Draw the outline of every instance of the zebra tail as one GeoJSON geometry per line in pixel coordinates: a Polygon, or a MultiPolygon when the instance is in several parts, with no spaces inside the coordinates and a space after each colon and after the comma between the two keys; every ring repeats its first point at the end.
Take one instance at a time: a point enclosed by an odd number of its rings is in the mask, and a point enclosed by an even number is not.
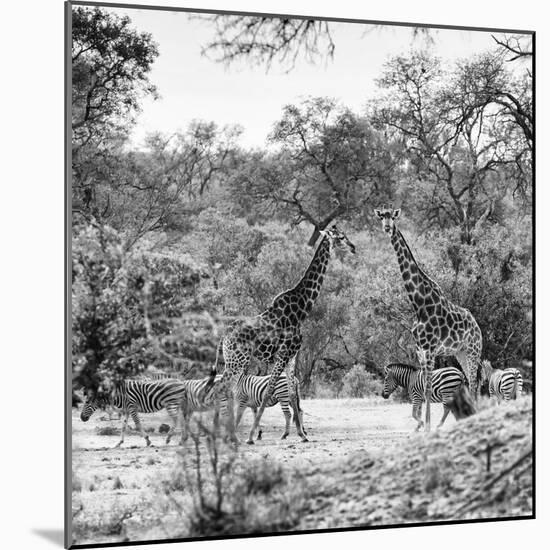
{"type": "Polygon", "coordinates": [[[512,392],[512,398],[517,400],[518,396],[518,390],[520,373],[516,370],[514,373],[514,384],[512,392]]]}

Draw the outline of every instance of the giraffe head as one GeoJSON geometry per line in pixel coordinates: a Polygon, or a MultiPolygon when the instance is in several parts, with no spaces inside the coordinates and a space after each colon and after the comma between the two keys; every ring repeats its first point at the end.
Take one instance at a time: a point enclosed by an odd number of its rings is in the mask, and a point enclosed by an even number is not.
{"type": "Polygon", "coordinates": [[[355,254],[355,246],[347,237],[344,232],[337,228],[335,224],[333,226],[325,230],[320,230],[320,234],[324,237],[326,236],[328,238],[331,248],[337,247],[340,248],[346,248],[353,254],[355,254]]]}
{"type": "Polygon", "coordinates": [[[396,209],[394,210],[392,205],[388,209],[384,206],[380,209],[375,209],[376,215],[380,218],[382,222],[382,226],[383,230],[387,233],[392,234],[395,225],[394,222],[398,219],[400,215],[401,209],[396,209]]]}

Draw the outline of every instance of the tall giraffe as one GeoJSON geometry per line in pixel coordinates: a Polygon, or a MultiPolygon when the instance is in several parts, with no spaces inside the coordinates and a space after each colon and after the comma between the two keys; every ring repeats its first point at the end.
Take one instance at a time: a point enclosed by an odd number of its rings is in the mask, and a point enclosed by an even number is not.
{"type": "MultiPolygon", "coordinates": [[[[292,288],[276,296],[267,310],[254,317],[237,321],[231,325],[221,341],[225,366],[221,379],[213,384],[209,399],[219,398],[224,392],[227,396],[228,427],[231,439],[236,442],[233,402],[233,392],[240,374],[246,370],[253,356],[268,365],[273,365],[268,387],[253,423],[247,443],[254,444],[253,438],[266,406],[272,396],[277,380],[284,369],[290,370],[292,363],[291,359],[298,353],[302,343],[301,326],[311,311],[320,291],[333,247],[346,247],[355,254],[355,247],[343,233],[335,226],[320,232],[323,238],[318,246],[310,263],[300,281],[292,288]]],[[[298,432],[303,441],[307,441],[303,426],[299,426],[298,432]]],[[[290,400],[296,417],[299,418],[297,404],[290,400]]],[[[218,356],[210,378],[215,377],[218,356]]],[[[287,380],[291,380],[294,372],[287,372],[287,380]]]]}
{"type": "Polygon", "coordinates": [[[482,344],[482,336],[480,328],[470,311],[453,303],[443,295],[441,288],[419,267],[410,249],[395,222],[399,218],[401,209],[383,208],[374,212],[382,221],[383,230],[390,235],[391,242],[395,250],[407,293],[416,315],[417,320],[412,330],[416,343],[416,350],[426,381],[425,387],[426,409],[426,431],[430,431],[430,405],[432,390],[432,374],[435,358],[440,355],[454,355],[461,365],[467,376],[470,390],[476,400],[478,393],[478,381],[482,344]]]}

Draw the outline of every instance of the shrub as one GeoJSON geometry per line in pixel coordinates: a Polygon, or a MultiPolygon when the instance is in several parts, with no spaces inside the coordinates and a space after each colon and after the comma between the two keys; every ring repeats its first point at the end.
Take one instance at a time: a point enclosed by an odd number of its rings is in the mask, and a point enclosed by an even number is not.
{"type": "Polygon", "coordinates": [[[343,394],[348,397],[357,398],[378,395],[382,392],[383,386],[383,382],[373,374],[365,370],[364,366],[356,364],[346,374],[343,379],[343,394]]]}
{"type": "Polygon", "coordinates": [[[182,517],[186,529],[180,536],[207,536],[287,530],[295,525],[299,518],[297,510],[307,495],[307,489],[302,478],[293,475],[276,462],[266,457],[256,458],[244,456],[232,445],[226,443],[221,429],[217,426],[213,429],[197,421],[189,428],[193,448],[179,452],[180,464],[169,478],[161,482],[161,490],[182,517]],[[204,441],[198,440],[201,433],[205,434],[204,441]]]}

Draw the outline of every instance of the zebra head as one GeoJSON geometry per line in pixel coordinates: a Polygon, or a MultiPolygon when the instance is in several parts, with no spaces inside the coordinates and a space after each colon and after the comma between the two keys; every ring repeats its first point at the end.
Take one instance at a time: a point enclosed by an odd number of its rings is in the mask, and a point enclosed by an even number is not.
{"type": "Polygon", "coordinates": [[[83,422],[87,422],[94,412],[98,407],[98,403],[96,399],[87,398],[83,406],[81,413],[80,418],[83,422]]]}
{"type": "Polygon", "coordinates": [[[86,396],[86,400],[83,406],[80,417],[83,422],[87,422],[94,412],[98,408],[107,404],[107,399],[105,398],[102,399],[93,393],[86,396]]]}
{"type": "Polygon", "coordinates": [[[384,399],[388,399],[389,397],[398,386],[397,380],[392,370],[388,366],[384,366],[384,383],[383,387],[382,396],[384,399]]]}

